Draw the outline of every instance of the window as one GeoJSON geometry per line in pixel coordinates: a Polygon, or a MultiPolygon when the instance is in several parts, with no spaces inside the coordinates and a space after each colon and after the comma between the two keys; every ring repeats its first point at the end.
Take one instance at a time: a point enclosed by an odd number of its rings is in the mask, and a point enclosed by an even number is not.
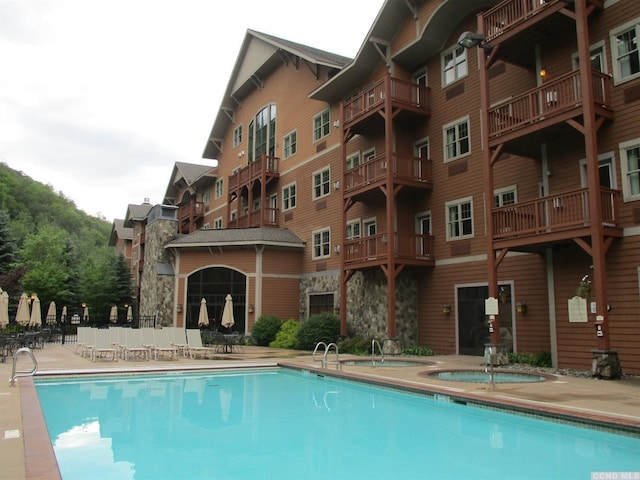
{"type": "Polygon", "coordinates": [[[284,158],[286,159],[294,155],[297,151],[297,132],[293,131],[284,137],[284,142],[283,140],[284,148],[284,158]]]}
{"type": "Polygon", "coordinates": [[[347,222],[346,227],[346,240],[351,240],[356,239],[361,237],[361,223],[360,219],[356,219],[347,222]]]}
{"type": "Polygon", "coordinates": [[[638,49],[638,33],[640,25],[637,19],[613,31],[611,35],[611,41],[612,61],[614,69],[614,73],[615,83],[621,83],[640,76],[640,53],[638,49]]]}
{"type": "Polygon", "coordinates": [[[375,149],[373,149],[363,153],[362,157],[363,159],[363,163],[367,163],[371,161],[375,158],[375,149]]]}
{"type": "Polygon", "coordinates": [[[427,100],[427,95],[426,91],[420,88],[421,87],[427,87],[428,83],[427,73],[426,68],[415,73],[412,78],[414,83],[420,86],[419,88],[415,88],[415,95],[412,96],[412,103],[418,105],[422,104],[426,104],[427,100]]]}
{"type": "Polygon", "coordinates": [[[330,229],[322,229],[324,230],[313,231],[313,254],[312,258],[315,259],[327,258],[330,254],[330,229]]]}
{"type": "Polygon", "coordinates": [[[317,199],[328,195],[330,191],[330,172],[329,168],[313,174],[313,199],[317,199]]]}
{"type": "Polygon", "coordinates": [[[324,293],[322,294],[309,294],[309,315],[320,314],[318,313],[329,312],[333,313],[334,309],[334,293],[324,293]]]}
{"type": "Polygon", "coordinates": [[[446,203],[447,233],[447,240],[455,240],[473,237],[473,204],[472,197],[465,198],[446,203]]]}
{"type": "Polygon", "coordinates": [[[216,229],[222,229],[223,227],[223,221],[222,217],[220,217],[215,219],[214,220],[214,224],[213,228],[216,229]]]}
{"type": "MultiPolygon", "coordinates": [[[[607,73],[606,56],[605,51],[605,47],[604,42],[598,42],[598,43],[590,47],[590,61],[592,69],[605,73],[607,73]]],[[[572,61],[574,70],[577,70],[579,67],[579,61],[578,54],[576,51],[572,56],[572,61]]]]}
{"type": "Polygon", "coordinates": [[[313,140],[317,141],[328,135],[330,131],[330,114],[329,110],[325,110],[325,111],[313,118],[313,140]]]}
{"type": "MultiPolygon", "coordinates": [[[[607,152],[598,155],[599,184],[603,187],[613,189],[618,189],[616,176],[615,175],[615,161],[613,152],[607,152]]],[[[586,159],[582,159],[580,162],[580,168],[581,186],[584,188],[588,186],[587,166],[586,159]]]]}
{"type": "Polygon", "coordinates": [[[469,121],[468,117],[443,127],[444,143],[445,152],[444,153],[445,162],[455,160],[461,158],[470,154],[469,121]]]}
{"type": "Polygon", "coordinates": [[[620,156],[621,168],[623,179],[623,195],[624,201],[629,201],[640,200],[640,138],[620,144],[620,156]]]}
{"type": "Polygon", "coordinates": [[[260,110],[249,124],[248,143],[248,163],[260,158],[263,154],[270,156],[275,156],[276,112],[276,105],[270,105],[260,110]]]}
{"type": "Polygon", "coordinates": [[[416,215],[416,233],[423,235],[431,235],[432,231],[431,218],[431,211],[426,211],[428,212],[423,212],[416,215]]]}
{"type": "Polygon", "coordinates": [[[465,48],[457,45],[450,50],[443,52],[442,57],[443,79],[443,86],[446,86],[454,82],[467,75],[467,53],[465,48]]]}
{"type": "Polygon", "coordinates": [[[347,171],[359,165],[360,163],[360,152],[357,152],[347,157],[345,166],[347,171]]]}
{"type": "Polygon", "coordinates": [[[233,146],[235,147],[239,146],[242,142],[243,127],[242,124],[236,127],[233,132],[233,146]]]}
{"type": "Polygon", "coordinates": [[[502,188],[494,190],[494,207],[498,207],[515,204],[517,201],[517,192],[516,194],[517,187],[514,185],[502,188]]]}
{"type": "Polygon", "coordinates": [[[223,185],[225,179],[221,178],[216,181],[215,186],[215,198],[217,199],[222,197],[224,193],[224,189],[223,185]]]}
{"type": "Polygon", "coordinates": [[[283,211],[291,210],[291,209],[295,208],[296,204],[296,185],[295,183],[283,187],[282,192],[282,197],[283,211]]]}
{"type": "Polygon", "coordinates": [[[203,191],[201,196],[201,200],[205,207],[208,207],[210,203],[210,197],[211,191],[212,190],[208,189],[204,191],[203,191]]]}

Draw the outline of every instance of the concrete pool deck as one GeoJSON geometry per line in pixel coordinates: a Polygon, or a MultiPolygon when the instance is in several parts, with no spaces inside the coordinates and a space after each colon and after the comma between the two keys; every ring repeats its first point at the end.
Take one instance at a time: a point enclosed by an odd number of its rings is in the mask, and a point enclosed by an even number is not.
{"type": "MultiPolygon", "coordinates": [[[[342,372],[336,372],[335,366],[322,370],[309,352],[245,346],[238,353],[217,355],[213,360],[181,358],[175,361],[163,360],[91,361],[76,354],[72,345],[49,345],[34,351],[40,374],[49,374],[170,370],[181,370],[281,365],[347,376],[372,382],[389,384],[439,394],[458,399],[467,399],[471,402],[496,404],[527,411],[537,411],[554,416],[564,416],[605,423],[614,429],[640,431],[640,377],[617,380],[603,380],[554,375],[544,382],[530,383],[497,384],[494,388],[487,384],[448,381],[430,377],[425,373],[443,370],[480,369],[481,357],[457,356],[422,357],[424,364],[408,367],[373,367],[366,365],[344,366],[342,372]]],[[[0,363],[0,440],[0,480],[37,479],[60,479],[31,378],[19,378],[14,388],[9,385],[13,363],[8,358],[5,363],[0,363]]],[[[20,355],[17,365],[19,370],[27,370],[32,366],[28,355],[20,355]]],[[[345,360],[353,357],[341,355],[345,360]]]]}

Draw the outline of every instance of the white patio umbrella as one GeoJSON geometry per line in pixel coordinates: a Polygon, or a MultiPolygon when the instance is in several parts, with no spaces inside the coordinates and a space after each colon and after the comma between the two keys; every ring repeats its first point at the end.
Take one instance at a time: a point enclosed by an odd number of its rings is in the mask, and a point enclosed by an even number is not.
{"type": "Polygon", "coordinates": [[[34,327],[38,327],[42,325],[41,312],[41,308],[40,301],[37,295],[33,294],[32,297],[31,313],[30,317],[29,326],[34,327]]]}
{"type": "Polygon", "coordinates": [[[232,297],[229,293],[225,298],[225,303],[222,316],[221,323],[225,328],[231,328],[235,324],[233,312],[233,304],[232,297]]]}
{"type": "Polygon", "coordinates": [[[8,293],[6,291],[2,291],[0,295],[0,329],[7,327],[9,324],[9,317],[8,313],[9,297],[8,293]]]}
{"type": "Polygon", "coordinates": [[[67,317],[67,307],[65,306],[63,306],[61,314],[61,323],[66,323],[67,317]]]}
{"type": "Polygon", "coordinates": [[[83,313],[82,317],[85,322],[89,320],[89,311],[88,306],[84,306],[83,313]]]}
{"type": "Polygon", "coordinates": [[[128,323],[131,323],[133,320],[132,306],[130,305],[129,305],[127,310],[127,314],[126,319],[128,323]]]}
{"type": "Polygon", "coordinates": [[[113,323],[117,323],[118,317],[117,305],[116,307],[114,304],[111,308],[110,313],[110,321],[113,323]]]}
{"type": "Polygon", "coordinates": [[[27,326],[30,321],[30,314],[27,295],[23,292],[21,296],[19,301],[15,319],[17,323],[23,326],[27,326]]]}
{"type": "Polygon", "coordinates": [[[56,305],[54,301],[51,301],[49,305],[48,310],[46,316],[46,322],[48,325],[52,325],[57,323],[57,320],[56,305]]]}
{"type": "Polygon", "coordinates": [[[198,326],[203,326],[205,327],[209,325],[208,313],[207,309],[206,300],[202,297],[200,304],[200,308],[198,320],[198,326]]]}

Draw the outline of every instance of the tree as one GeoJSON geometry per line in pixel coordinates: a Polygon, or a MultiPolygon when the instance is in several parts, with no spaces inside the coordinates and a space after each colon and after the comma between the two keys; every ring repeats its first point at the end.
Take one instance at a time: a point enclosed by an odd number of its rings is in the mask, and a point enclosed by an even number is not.
{"type": "Polygon", "coordinates": [[[9,224],[9,218],[8,213],[4,210],[0,210],[0,272],[6,274],[13,268],[13,264],[15,260],[14,251],[15,253],[16,248],[9,224]]]}

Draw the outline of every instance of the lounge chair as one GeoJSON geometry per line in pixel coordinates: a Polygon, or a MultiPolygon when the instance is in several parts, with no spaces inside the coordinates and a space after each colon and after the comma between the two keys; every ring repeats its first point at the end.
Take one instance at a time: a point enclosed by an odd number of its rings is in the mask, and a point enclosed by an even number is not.
{"type": "Polygon", "coordinates": [[[154,333],[154,337],[155,341],[151,351],[153,354],[156,361],[161,354],[163,356],[168,355],[169,359],[177,360],[177,347],[171,344],[168,335],[167,329],[155,329],[154,333]]]}
{"type": "Polygon", "coordinates": [[[142,341],[142,345],[147,348],[148,348],[150,353],[155,343],[155,338],[154,331],[155,329],[151,327],[144,327],[139,329],[141,333],[142,341]]]}
{"type": "Polygon", "coordinates": [[[165,327],[169,334],[170,343],[178,349],[178,353],[184,355],[182,356],[187,357],[188,342],[187,342],[185,330],[183,328],[175,327],[165,327]]]}
{"type": "Polygon", "coordinates": [[[117,350],[111,343],[109,331],[106,329],[96,329],[95,334],[95,346],[91,350],[91,359],[95,362],[97,358],[109,358],[114,361],[118,361],[117,350]]]}
{"type": "Polygon", "coordinates": [[[142,358],[144,360],[149,360],[149,349],[142,344],[142,337],[140,329],[133,329],[127,328],[126,331],[126,342],[122,349],[123,360],[128,360],[130,354],[138,358],[142,358]]]}
{"type": "MultiPolygon", "coordinates": [[[[77,327],[77,339],[75,348],[75,352],[83,356],[85,355],[85,349],[87,345],[87,341],[90,337],[88,336],[91,331],[91,327],[77,327]]],[[[92,334],[94,340],[94,334],[92,334]]]]}
{"type": "Polygon", "coordinates": [[[90,327],[78,327],[78,336],[82,335],[82,340],[78,347],[80,356],[86,357],[91,357],[96,344],[96,335],[97,329],[90,327]],[[82,328],[84,331],[80,332],[82,328]]]}
{"type": "Polygon", "coordinates": [[[186,329],[186,333],[188,345],[188,352],[189,356],[193,359],[200,355],[206,358],[212,358],[216,352],[216,348],[207,347],[203,346],[200,331],[197,329],[186,329]]]}

